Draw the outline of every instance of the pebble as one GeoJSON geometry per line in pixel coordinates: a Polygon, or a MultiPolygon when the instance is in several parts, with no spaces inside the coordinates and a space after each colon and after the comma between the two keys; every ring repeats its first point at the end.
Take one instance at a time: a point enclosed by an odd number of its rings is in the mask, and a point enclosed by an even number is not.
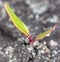
{"type": "Polygon", "coordinates": [[[41,57],[38,58],[41,59],[41,57]]]}
{"type": "Polygon", "coordinates": [[[2,47],[0,47],[0,50],[2,50],[2,47]]]}
{"type": "Polygon", "coordinates": [[[59,21],[59,17],[57,15],[53,15],[52,17],[47,19],[47,21],[53,23],[57,23],[59,21]]]}
{"type": "Polygon", "coordinates": [[[25,40],[26,43],[29,43],[29,41],[27,37],[25,40]]]}
{"type": "Polygon", "coordinates": [[[32,14],[28,16],[28,18],[33,19],[34,17],[34,15],[32,14]]]}
{"type": "Polygon", "coordinates": [[[35,30],[38,30],[40,28],[37,26],[36,25],[35,30]]]}
{"type": "Polygon", "coordinates": [[[38,19],[39,19],[39,15],[36,15],[35,18],[38,19]]]}
{"type": "Polygon", "coordinates": [[[53,52],[55,55],[58,54],[58,51],[54,50],[53,52]]]}
{"type": "Polygon", "coordinates": [[[14,62],[11,60],[9,60],[9,62],[14,62]]]}
{"type": "Polygon", "coordinates": [[[33,46],[38,46],[39,44],[38,40],[37,42],[36,40],[33,44],[33,46]]]}
{"type": "Polygon", "coordinates": [[[56,41],[52,40],[50,40],[50,46],[58,46],[58,43],[56,41]]]}
{"type": "Polygon", "coordinates": [[[36,57],[36,53],[34,52],[32,52],[33,57],[36,57]]]}
{"type": "Polygon", "coordinates": [[[28,51],[31,52],[33,49],[33,47],[29,47],[27,46],[28,51]]]}
{"type": "Polygon", "coordinates": [[[31,4],[31,0],[26,0],[27,5],[28,4],[31,4]]]}
{"type": "Polygon", "coordinates": [[[41,53],[44,54],[46,52],[43,50],[41,50],[41,53]]]}
{"type": "Polygon", "coordinates": [[[5,54],[10,55],[12,55],[15,49],[16,48],[11,47],[13,46],[7,46],[9,47],[5,48],[5,54]]]}
{"type": "Polygon", "coordinates": [[[37,49],[41,49],[43,47],[41,45],[37,47],[37,49]]]}
{"type": "Polygon", "coordinates": [[[1,50],[0,53],[1,55],[5,55],[4,54],[1,50]]]}

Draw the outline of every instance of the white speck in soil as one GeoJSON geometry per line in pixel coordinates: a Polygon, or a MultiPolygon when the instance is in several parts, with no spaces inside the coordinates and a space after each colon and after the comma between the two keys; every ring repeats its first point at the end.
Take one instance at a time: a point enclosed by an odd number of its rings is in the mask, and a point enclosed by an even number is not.
{"type": "Polygon", "coordinates": [[[38,19],[39,19],[39,15],[35,15],[35,18],[38,19]]]}
{"type": "Polygon", "coordinates": [[[4,54],[1,50],[0,53],[1,55],[5,55],[4,54]]]}
{"type": "Polygon", "coordinates": [[[32,14],[28,16],[29,19],[33,19],[34,17],[34,15],[32,14]]]}
{"type": "Polygon", "coordinates": [[[2,49],[2,47],[0,47],[0,52],[2,49]]]}
{"type": "Polygon", "coordinates": [[[35,30],[38,30],[40,28],[37,26],[36,25],[35,30]]]}

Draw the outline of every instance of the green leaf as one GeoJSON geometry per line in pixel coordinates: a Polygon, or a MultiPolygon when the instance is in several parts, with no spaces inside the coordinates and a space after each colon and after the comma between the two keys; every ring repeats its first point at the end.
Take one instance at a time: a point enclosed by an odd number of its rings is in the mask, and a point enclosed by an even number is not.
{"type": "Polygon", "coordinates": [[[35,41],[40,40],[46,37],[46,36],[50,36],[50,34],[51,34],[53,30],[56,30],[54,29],[58,26],[56,25],[54,26],[50,29],[49,30],[42,33],[36,36],[35,41]]]}
{"type": "Polygon", "coordinates": [[[5,1],[4,6],[7,12],[10,17],[10,18],[15,26],[25,35],[28,37],[30,36],[30,33],[27,27],[26,26],[15,14],[7,2],[6,3],[5,1]]]}

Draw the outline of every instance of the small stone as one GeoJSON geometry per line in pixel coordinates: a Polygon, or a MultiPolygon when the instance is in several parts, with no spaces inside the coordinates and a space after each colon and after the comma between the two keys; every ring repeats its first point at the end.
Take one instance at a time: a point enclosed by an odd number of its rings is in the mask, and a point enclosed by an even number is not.
{"type": "Polygon", "coordinates": [[[9,62],[13,62],[13,60],[9,60],[9,62]]]}
{"type": "Polygon", "coordinates": [[[37,42],[36,40],[33,44],[33,46],[38,46],[39,44],[38,40],[37,42]]]}
{"type": "Polygon", "coordinates": [[[56,41],[52,40],[50,40],[50,46],[58,46],[58,43],[56,41]]]}
{"type": "Polygon", "coordinates": [[[26,43],[29,43],[29,41],[27,37],[25,40],[26,43]]]}
{"type": "Polygon", "coordinates": [[[60,50],[57,51],[60,53],[60,50]]]}
{"type": "Polygon", "coordinates": [[[9,58],[12,58],[12,55],[9,55],[9,58]]]}
{"type": "Polygon", "coordinates": [[[5,49],[5,53],[11,55],[12,55],[13,51],[14,53],[15,48],[11,47],[13,46],[9,46],[5,49]]]}
{"type": "Polygon", "coordinates": [[[21,38],[18,38],[17,41],[21,41],[21,38]]]}
{"type": "Polygon", "coordinates": [[[57,23],[59,19],[57,15],[55,15],[51,18],[48,18],[47,21],[53,23],[57,23]]]}
{"type": "Polygon", "coordinates": [[[36,30],[40,29],[36,26],[35,29],[36,30]]]}
{"type": "Polygon", "coordinates": [[[27,48],[30,53],[33,49],[33,47],[27,47],[27,48]]]}
{"type": "Polygon", "coordinates": [[[28,4],[31,4],[31,0],[26,0],[27,5],[28,4]]]}
{"type": "Polygon", "coordinates": [[[30,26],[26,26],[28,27],[29,30],[30,28],[30,26]]]}
{"type": "Polygon", "coordinates": [[[54,54],[58,54],[58,51],[54,50],[53,52],[54,54]]]}
{"type": "Polygon", "coordinates": [[[46,47],[48,46],[44,46],[43,49],[45,52],[50,52],[50,50],[46,47]]]}
{"type": "Polygon", "coordinates": [[[34,53],[36,52],[32,52],[33,57],[35,57],[36,54],[34,53]]]}
{"type": "Polygon", "coordinates": [[[41,45],[36,48],[38,49],[42,49],[42,46],[41,45]]]}
{"type": "Polygon", "coordinates": [[[1,50],[0,53],[1,55],[5,55],[4,54],[1,50]]]}
{"type": "Polygon", "coordinates": [[[41,59],[41,57],[38,58],[41,59]]]}
{"type": "Polygon", "coordinates": [[[41,53],[44,54],[46,52],[42,50],[41,49],[41,53]]]}
{"type": "Polygon", "coordinates": [[[28,16],[28,18],[33,19],[34,17],[34,15],[30,14],[32,15],[28,16]]]}
{"type": "Polygon", "coordinates": [[[39,19],[39,15],[36,15],[35,18],[38,19],[39,19]]]}
{"type": "Polygon", "coordinates": [[[0,47],[0,50],[2,50],[2,47],[0,47]]]}

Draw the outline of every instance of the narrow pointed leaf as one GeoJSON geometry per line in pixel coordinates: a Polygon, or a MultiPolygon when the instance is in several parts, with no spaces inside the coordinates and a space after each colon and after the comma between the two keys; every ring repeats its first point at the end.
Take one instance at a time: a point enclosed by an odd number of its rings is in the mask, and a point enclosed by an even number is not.
{"type": "Polygon", "coordinates": [[[5,1],[4,6],[7,12],[10,17],[10,18],[15,26],[25,35],[26,35],[28,38],[30,34],[28,28],[26,26],[15,14],[7,2],[6,3],[5,1]]]}
{"type": "Polygon", "coordinates": [[[50,34],[51,34],[53,30],[56,30],[54,29],[58,26],[56,25],[54,26],[50,29],[49,30],[42,33],[36,36],[38,37],[35,38],[35,42],[36,40],[40,40],[46,37],[46,36],[50,36],[50,34]]]}

